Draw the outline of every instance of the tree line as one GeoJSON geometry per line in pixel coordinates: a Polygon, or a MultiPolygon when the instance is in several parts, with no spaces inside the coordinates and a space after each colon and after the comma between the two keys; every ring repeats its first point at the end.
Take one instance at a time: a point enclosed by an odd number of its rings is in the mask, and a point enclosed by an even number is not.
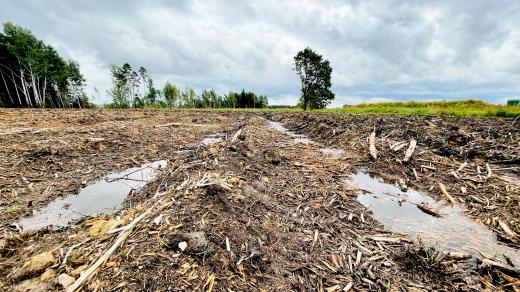
{"type": "Polygon", "coordinates": [[[177,86],[169,82],[165,84],[162,90],[156,88],[152,79],[145,68],[141,66],[136,72],[130,64],[126,63],[121,66],[111,65],[112,81],[112,88],[107,92],[112,98],[112,103],[105,106],[112,108],[139,108],[148,107],[171,108],[265,108],[268,104],[268,100],[266,96],[260,95],[242,90],[242,92],[231,92],[220,96],[214,89],[204,89],[199,96],[194,89],[189,87],[182,90],[177,86]]]}
{"type": "Polygon", "coordinates": [[[9,22],[3,24],[3,32],[0,32],[0,106],[15,107],[59,107],[63,108],[74,107],[88,107],[89,103],[85,91],[85,79],[81,73],[79,64],[72,60],[64,60],[52,46],[46,44],[37,38],[28,30],[9,22]]]}
{"type": "MultiPolygon", "coordinates": [[[[49,107],[62,108],[91,106],[85,92],[86,81],[82,74],[78,63],[73,60],[64,60],[53,47],[36,38],[30,31],[7,21],[0,35],[0,106],[15,107],[49,107]]],[[[136,72],[127,62],[120,67],[113,64],[110,69],[112,74],[112,87],[108,92],[114,101],[107,107],[122,108],[163,107],[174,108],[264,108],[268,106],[267,97],[243,90],[220,95],[212,89],[204,89],[199,96],[193,88],[180,89],[168,81],[162,90],[156,88],[146,69],[141,66],[136,72]]],[[[300,78],[301,88],[299,107],[314,109],[324,108],[336,97],[331,90],[332,68],[328,60],[310,48],[305,48],[294,56],[294,69],[300,78]]]]}

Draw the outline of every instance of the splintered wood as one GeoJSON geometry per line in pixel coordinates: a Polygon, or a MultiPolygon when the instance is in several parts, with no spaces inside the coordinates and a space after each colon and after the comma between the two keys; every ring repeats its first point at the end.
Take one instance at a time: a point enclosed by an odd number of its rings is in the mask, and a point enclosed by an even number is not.
{"type": "Polygon", "coordinates": [[[377,160],[377,152],[375,144],[376,136],[375,130],[374,133],[373,131],[369,137],[369,152],[373,159],[376,160],[377,160]]]}
{"type": "Polygon", "coordinates": [[[405,153],[404,159],[403,160],[404,162],[408,162],[410,159],[415,150],[415,149],[417,142],[415,139],[411,139],[409,146],[405,153]]]}
{"type": "Polygon", "coordinates": [[[446,189],[445,185],[444,184],[439,182],[438,185],[439,188],[442,194],[448,199],[451,204],[455,204],[455,199],[450,195],[446,189]]]}

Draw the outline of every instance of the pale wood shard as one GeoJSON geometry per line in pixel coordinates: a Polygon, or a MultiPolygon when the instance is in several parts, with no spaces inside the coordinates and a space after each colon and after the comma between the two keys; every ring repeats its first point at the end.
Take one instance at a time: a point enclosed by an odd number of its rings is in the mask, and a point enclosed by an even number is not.
{"type": "Polygon", "coordinates": [[[148,209],[142,214],[138,217],[133,220],[119,235],[117,240],[113,244],[95,263],[84,272],[81,275],[74,283],[67,288],[66,292],[73,292],[80,288],[86,281],[92,277],[95,271],[104,263],[108,260],[108,259],[126,239],[130,234],[137,223],[140,221],[152,211],[153,206],[148,209]]]}
{"type": "Polygon", "coordinates": [[[377,160],[377,152],[375,144],[376,136],[375,130],[374,133],[373,131],[369,137],[369,150],[370,154],[374,160],[377,160]]]}
{"type": "Polygon", "coordinates": [[[238,140],[238,138],[242,132],[242,129],[239,129],[232,137],[230,142],[233,144],[234,143],[238,140]]]}
{"type": "Polygon", "coordinates": [[[419,175],[418,175],[416,170],[414,169],[416,168],[411,169],[413,170],[413,174],[414,174],[416,180],[419,181],[420,179],[419,175]]]}
{"type": "Polygon", "coordinates": [[[385,242],[390,243],[399,243],[402,241],[408,241],[407,239],[399,237],[392,237],[374,236],[370,236],[369,238],[375,241],[385,242]]]}
{"type": "Polygon", "coordinates": [[[488,268],[492,267],[509,273],[518,276],[520,276],[520,270],[517,269],[513,267],[508,266],[504,264],[494,261],[490,259],[483,259],[482,261],[482,265],[480,265],[484,268],[488,268]]]}
{"type": "Polygon", "coordinates": [[[492,176],[492,171],[488,163],[486,163],[487,174],[485,178],[486,178],[486,180],[491,178],[492,176]]]}
{"type": "Polygon", "coordinates": [[[362,252],[363,251],[359,250],[358,249],[356,257],[355,266],[358,267],[361,261],[362,253],[362,252]]]}
{"type": "Polygon", "coordinates": [[[448,253],[448,257],[451,259],[458,260],[465,260],[471,258],[471,254],[470,256],[468,253],[457,251],[452,251],[448,253]]]}
{"type": "Polygon", "coordinates": [[[442,183],[438,183],[438,186],[442,194],[447,197],[451,204],[455,204],[455,199],[448,193],[444,184],[442,183]]]}
{"type": "Polygon", "coordinates": [[[456,173],[458,173],[462,171],[468,164],[469,163],[465,162],[463,163],[462,163],[458,169],[457,168],[456,173]]]}
{"type": "Polygon", "coordinates": [[[154,128],[160,128],[164,127],[177,126],[177,127],[182,126],[182,123],[175,122],[173,123],[169,123],[165,124],[155,125],[154,128]]]}
{"type": "Polygon", "coordinates": [[[440,213],[433,209],[432,207],[425,203],[420,203],[422,204],[418,204],[417,206],[419,209],[427,214],[431,215],[435,217],[441,217],[440,213]]]}
{"type": "Polygon", "coordinates": [[[511,230],[507,224],[501,220],[498,220],[499,225],[503,231],[507,234],[510,239],[516,241],[516,239],[518,236],[515,232],[511,230]]]}
{"type": "Polygon", "coordinates": [[[400,150],[405,147],[407,143],[405,142],[399,142],[397,143],[396,143],[390,146],[390,149],[394,151],[395,152],[396,152],[400,150]]]}
{"type": "Polygon", "coordinates": [[[225,238],[226,246],[226,251],[229,252],[231,251],[230,242],[228,237],[225,238]]]}
{"type": "Polygon", "coordinates": [[[409,146],[405,153],[405,156],[403,160],[404,162],[408,162],[411,157],[413,154],[415,150],[417,142],[415,139],[411,139],[409,146]]]}

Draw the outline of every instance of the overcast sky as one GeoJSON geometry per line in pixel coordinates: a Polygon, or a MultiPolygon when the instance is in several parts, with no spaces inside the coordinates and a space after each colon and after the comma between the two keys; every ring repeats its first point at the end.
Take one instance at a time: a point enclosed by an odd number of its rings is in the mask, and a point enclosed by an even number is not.
{"type": "Polygon", "coordinates": [[[95,95],[94,102],[101,103],[111,100],[106,93],[111,83],[109,65],[127,62],[137,68],[142,65],[150,72],[159,88],[168,80],[182,88],[189,86],[199,91],[204,88],[214,88],[220,93],[244,88],[268,96],[271,104],[295,104],[299,93],[299,81],[292,69],[293,56],[308,45],[330,60],[333,67],[332,84],[337,97],[332,106],[368,101],[416,99],[421,100],[476,97],[500,104],[508,97],[520,95],[520,1],[479,0],[467,1],[366,1],[329,1],[275,0],[253,1],[232,0],[222,1],[121,1],[2,0],[0,4],[0,22],[11,21],[27,28],[44,41],[51,44],[65,57],[77,60],[87,80],[89,95],[95,95]]]}

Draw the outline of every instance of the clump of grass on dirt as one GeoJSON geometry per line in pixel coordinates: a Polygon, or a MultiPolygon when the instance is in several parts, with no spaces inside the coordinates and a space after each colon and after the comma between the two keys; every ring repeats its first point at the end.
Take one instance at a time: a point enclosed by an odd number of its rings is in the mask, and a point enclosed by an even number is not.
{"type": "Polygon", "coordinates": [[[6,211],[8,215],[12,217],[16,215],[17,211],[17,208],[13,206],[9,207],[8,207],[6,211]]]}
{"type": "Polygon", "coordinates": [[[520,106],[508,106],[491,104],[480,100],[470,99],[471,100],[451,101],[440,101],[420,102],[416,101],[402,102],[365,103],[336,109],[330,109],[326,111],[347,113],[366,114],[393,114],[416,115],[458,116],[485,116],[508,117],[515,117],[520,116],[520,106]]]}

